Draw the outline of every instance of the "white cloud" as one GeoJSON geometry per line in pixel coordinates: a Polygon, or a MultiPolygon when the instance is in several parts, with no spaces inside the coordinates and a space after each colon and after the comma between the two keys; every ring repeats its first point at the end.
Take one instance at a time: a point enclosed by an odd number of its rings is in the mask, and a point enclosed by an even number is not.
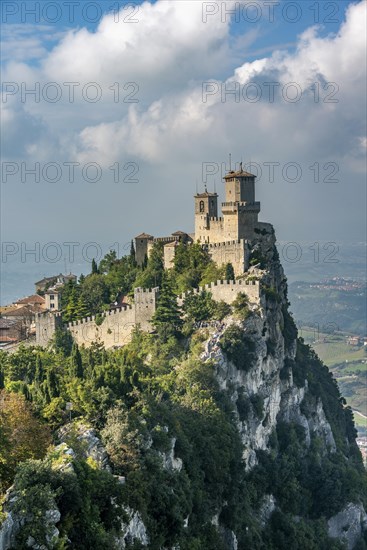
{"type": "MultiPolygon", "coordinates": [[[[365,29],[363,24],[365,5],[361,3],[350,7],[347,14],[347,20],[337,35],[320,38],[315,27],[302,34],[295,52],[276,52],[270,57],[242,64],[226,82],[219,82],[217,86],[240,84],[241,88],[250,82],[256,82],[264,92],[261,101],[254,103],[244,101],[242,95],[238,104],[230,95],[223,104],[220,91],[203,103],[201,85],[178,94],[165,95],[164,99],[154,102],[145,110],[135,108],[119,121],[89,126],[80,133],[81,156],[85,159],[97,155],[99,162],[111,162],[114,143],[125,143],[129,152],[142,159],[159,162],[164,162],[188,143],[192,149],[186,154],[200,158],[203,152],[219,145],[223,147],[232,140],[235,149],[238,142],[244,143],[242,148],[261,158],[270,156],[292,158],[302,157],[326,159],[335,154],[344,156],[354,152],[357,142],[352,138],[360,135],[363,130],[363,89],[365,78],[365,65],[363,61],[365,53],[365,29]],[[291,81],[296,83],[303,92],[300,101],[293,104],[284,100],[280,93],[291,81]],[[268,103],[269,88],[263,84],[276,81],[280,84],[274,103],[268,103]],[[315,82],[319,87],[316,93],[315,82]]],[[[292,98],[294,91],[290,86],[289,93],[292,98]]]]}
{"type": "MultiPolygon", "coordinates": [[[[79,99],[73,105],[66,101],[56,104],[27,101],[22,105],[16,96],[6,105],[4,126],[11,129],[13,155],[77,161],[98,163],[107,168],[117,161],[137,160],[142,168],[149,166],[149,186],[155,185],[157,196],[161,193],[162,170],[179,166],[187,171],[187,177],[174,171],[171,193],[182,194],[182,183],[195,174],[199,179],[201,161],[223,162],[230,151],[240,159],[258,161],[297,162],[307,167],[318,161],[321,167],[328,161],[337,161],[340,165],[340,177],[348,178],[348,186],[341,187],[332,195],[336,211],[343,214],[349,187],[363,170],[364,117],[366,29],[364,25],[366,6],[364,2],[350,5],[344,23],[336,35],[321,37],[317,27],[308,28],[299,38],[295,50],[276,50],[271,55],[248,63],[244,52],[241,64],[237,62],[238,50],[232,55],[233,42],[250,47],[256,37],[253,31],[235,41],[230,34],[230,25],[220,22],[220,16],[209,18],[206,24],[202,23],[201,2],[159,1],[152,5],[146,2],[140,7],[138,24],[115,23],[112,15],[105,16],[95,33],[81,28],[64,35],[39,66],[28,65],[25,61],[8,63],[4,71],[6,80],[33,82],[96,82],[103,88],[104,100],[94,104],[79,99]],[[298,103],[290,103],[277,96],[272,104],[264,96],[257,103],[229,98],[223,102],[220,92],[202,101],[202,82],[212,80],[219,86],[256,82],[265,92],[264,82],[278,81],[283,86],[296,81],[304,93],[298,103]],[[139,104],[114,103],[108,87],[115,82],[134,82],[139,84],[139,104]],[[335,96],[337,103],[325,102],[326,94],[334,90],[322,88],[329,82],[335,82],[339,88],[335,96]],[[319,84],[320,101],[316,102],[311,85],[319,84]]],[[[317,202],[310,186],[304,186],[297,197],[287,188],[269,189],[268,204],[277,205],[275,215],[284,224],[293,214],[280,211],[288,201],[299,201],[299,208],[325,208],[330,197],[330,187],[319,188],[317,202]]]]}

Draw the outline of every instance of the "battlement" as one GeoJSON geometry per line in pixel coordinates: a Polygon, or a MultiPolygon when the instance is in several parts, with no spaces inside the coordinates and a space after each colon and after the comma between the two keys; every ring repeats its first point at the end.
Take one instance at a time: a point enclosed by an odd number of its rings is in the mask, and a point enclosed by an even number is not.
{"type": "Polygon", "coordinates": [[[35,318],[39,318],[37,319],[44,318],[50,316],[58,318],[62,316],[62,313],[59,311],[55,312],[48,310],[45,311],[36,313],[35,316],[35,318]]]}
{"type": "MultiPolygon", "coordinates": [[[[121,307],[101,313],[101,316],[105,318],[116,316],[133,309],[133,306],[129,304],[125,304],[127,305],[122,305],[121,307]]],[[[87,323],[95,322],[97,316],[93,315],[85,318],[67,323],[66,325],[68,328],[83,325],[87,323]]]]}
{"type": "Polygon", "coordinates": [[[243,239],[240,239],[236,240],[228,241],[217,243],[207,243],[206,247],[207,246],[210,248],[214,248],[225,247],[230,245],[234,245],[244,243],[242,244],[247,243],[247,240],[243,239]]]}
{"type": "Polygon", "coordinates": [[[134,295],[137,294],[146,294],[151,293],[155,294],[159,292],[159,287],[150,288],[146,289],[141,287],[136,287],[134,290],[134,295]]]}
{"type": "Polygon", "coordinates": [[[224,217],[209,217],[209,221],[215,223],[215,222],[222,223],[224,219],[222,218],[224,217]]]}
{"type": "Polygon", "coordinates": [[[231,281],[223,280],[218,280],[215,282],[209,283],[203,286],[181,294],[178,298],[179,303],[182,303],[189,295],[197,295],[205,291],[211,293],[214,300],[218,301],[222,300],[230,304],[240,292],[244,292],[249,298],[250,302],[259,303],[260,299],[260,284],[258,280],[252,280],[248,281],[244,280],[231,281]]]}
{"type": "Polygon", "coordinates": [[[234,211],[238,209],[245,210],[256,210],[256,211],[260,210],[260,202],[246,202],[242,201],[240,202],[236,202],[230,201],[232,202],[223,202],[222,205],[222,209],[225,208],[226,210],[230,209],[234,211]]]}
{"type": "Polygon", "coordinates": [[[176,236],[169,236],[167,237],[156,237],[154,238],[154,242],[170,243],[171,242],[179,241],[179,238],[176,236]]]}

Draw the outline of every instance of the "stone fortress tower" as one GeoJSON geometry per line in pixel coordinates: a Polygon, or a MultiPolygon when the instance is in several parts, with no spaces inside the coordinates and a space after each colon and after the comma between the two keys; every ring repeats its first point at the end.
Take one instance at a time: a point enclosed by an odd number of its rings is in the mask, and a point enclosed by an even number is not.
{"type": "MultiPolygon", "coordinates": [[[[251,247],[258,241],[261,235],[274,233],[271,224],[259,222],[260,203],[255,201],[255,176],[243,170],[241,162],[239,171],[229,171],[225,176],[225,202],[221,203],[222,217],[218,217],[218,194],[205,191],[194,196],[195,204],[195,232],[190,234],[183,231],[177,231],[166,237],[154,237],[144,232],[135,238],[136,262],[142,266],[150,254],[154,244],[159,242],[163,244],[165,268],[171,268],[177,245],[181,242],[189,246],[196,242],[206,249],[213,260],[219,266],[232,263],[236,277],[244,274],[249,269],[249,259],[251,247]]],[[[73,340],[79,344],[89,346],[95,341],[102,341],[106,348],[124,345],[130,340],[133,329],[138,325],[145,331],[152,330],[151,321],[159,299],[159,288],[147,289],[135,288],[133,303],[102,313],[103,322],[97,324],[94,316],[64,325],[60,308],[60,297],[57,287],[52,287],[46,294],[47,310],[36,317],[36,340],[38,345],[48,346],[57,328],[63,326],[71,333],[73,340]]],[[[194,294],[206,290],[210,292],[214,300],[223,300],[230,304],[239,292],[245,292],[253,304],[260,304],[260,284],[258,280],[248,280],[240,278],[233,281],[214,281],[203,288],[191,290],[194,294]]],[[[177,303],[182,304],[184,296],[180,296],[177,303]]]]}
{"type": "Polygon", "coordinates": [[[224,176],[225,184],[225,202],[221,204],[223,217],[218,217],[218,208],[217,203],[218,197],[217,193],[209,193],[206,189],[204,193],[195,195],[195,240],[204,243],[217,243],[227,241],[245,239],[252,239],[254,236],[254,230],[258,221],[258,215],[260,211],[260,203],[255,201],[255,176],[243,170],[241,162],[239,171],[231,171],[224,176]]]}
{"type": "Polygon", "coordinates": [[[229,171],[225,176],[225,201],[221,205],[222,217],[218,217],[218,194],[207,191],[206,187],[204,193],[198,193],[194,196],[195,204],[195,234],[189,234],[178,230],[169,237],[154,237],[145,233],[135,237],[136,257],[138,264],[142,265],[146,257],[149,257],[150,250],[155,242],[164,242],[165,268],[171,268],[175,247],[180,240],[187,243],[198,242],[207,249],[213,260],[219,265],[232,263],[236,275],[244,274],[248,267],[248,243],[254,239],[257,232],[271,226],[257,221],[260,210],[260,202],[255,201],[255,176],[248,172],[244,171],[241,163],[238,171],[229,171]]]}

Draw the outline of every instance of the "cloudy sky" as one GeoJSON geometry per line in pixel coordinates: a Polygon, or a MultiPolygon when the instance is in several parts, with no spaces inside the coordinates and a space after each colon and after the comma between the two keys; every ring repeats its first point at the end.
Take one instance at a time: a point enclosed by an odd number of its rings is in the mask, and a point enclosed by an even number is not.
{"type": "Polygon", "coordinates": [[[214,2],[159,0],[128,5],[121,2],[28,2],[3,2],[2,85],[2,238],[4,242],[23,243],[74,242],[125,243],[142,231],[157,235],[169,234],[177,229],[193,231],[193,198],[196,188],[216,188],[223,200],[223,176],[232,154],[232,166],[241,161],[258,176],[257,195],[262,204],[261,219],[273,223],[280,241],[358,242],[365,239],[365,171],[366,139],[365,87],[366,77],[366,5],[364,1],[307,2],[272,1],[214,2]]]}

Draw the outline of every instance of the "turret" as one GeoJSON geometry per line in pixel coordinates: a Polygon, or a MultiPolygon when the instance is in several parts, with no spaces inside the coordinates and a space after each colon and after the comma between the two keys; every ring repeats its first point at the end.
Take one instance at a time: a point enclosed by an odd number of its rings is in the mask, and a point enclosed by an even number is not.
{"type": "Polygon", "coordinates": [[[246,202],[250,204],[255,203],[255,175],[242,170],[242,163],[240,163],[240,171],[231,171],[224,176],[225,183],[226,201],[227,203],[234,202],[246,202]]]}
{"type": "Polygon", "coordinates": [[[154,237],[146,233],[143,233],[135,237],[135,258],[138,266],[142,266],[144,264],[145,258],[147,258],[149,254],[149,243],[152,243],[154,237]]]}
{"type": "Polygon", "coordinates": [[[209,193],[205,187],[205,192],[196,194],[194,198],[195,198],[195,235],[197,239],[201,235],[203,230],[208,230],[210,227],[210,218],[218,218],[218,193],[209,193]]]}

